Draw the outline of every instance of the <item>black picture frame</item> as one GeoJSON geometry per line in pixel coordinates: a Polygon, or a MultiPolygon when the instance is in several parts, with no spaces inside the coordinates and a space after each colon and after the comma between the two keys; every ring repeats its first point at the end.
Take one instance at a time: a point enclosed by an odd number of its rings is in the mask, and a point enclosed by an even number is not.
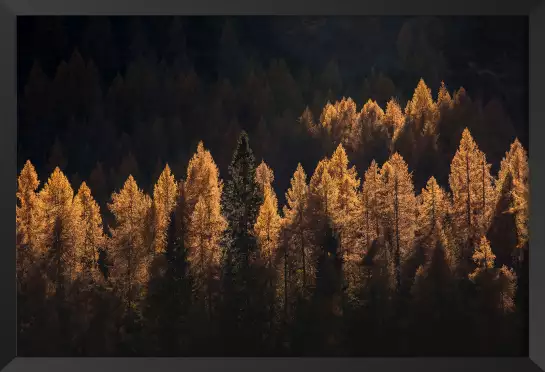
{"type": "Polygon", "coordinates": [[[73,0],[0,0],[0,121],[2,130],[0,134],[0,173],[2,177],[0,197],[0,265],[0,291],[2,300],[0,307],[0,368],[6,371],[46,370],[63,371],[82,371],[159,370],[163,371],[198,370],[278,371],[301,370],[355,370],[378,371],[386,370],[421,371],[479,371],[494,370],[545,371],[545,295],[543,285],[545,274],[545,214],[538,206],[543,204],[544,172],[539,159],[545,159],[545,146],[541,145],[545,123],[545,103],[542,86],[545,81],[545,2],[541,0],[521,0],[516,2],[505,0],[461,0],[446,2],[437,2],[433,0],[387,0],[375,1],[342,0],[328,1],[282,0],[257,2],[253,0],[182,0],[97,0],[93,1],[73,0]],[[16,104],[17,100],[16,22],[18,16],[31,15],[173,15],[191,15],[391,15],[524,15],[529,17],[529,81],[530,181],[532,192],[530,218],[529,357],[516,358],[253,358],[17,358],[16,344],[15,225],[16,154],[17,122],[16,104]]]}

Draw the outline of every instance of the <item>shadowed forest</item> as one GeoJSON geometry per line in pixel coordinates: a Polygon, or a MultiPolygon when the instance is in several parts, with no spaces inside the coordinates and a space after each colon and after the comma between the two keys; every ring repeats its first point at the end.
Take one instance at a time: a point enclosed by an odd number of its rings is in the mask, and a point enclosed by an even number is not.
{"type": "Polygon", "coordinates": [[[525,104],[525,23],[516,18],[470,19],[443,18],[295,17],[210,18],[149,17],[23,17],[18,23],[19,85],[17,238],[18,356],[518,356],[527,355],[529,174],[525,104]],[[457,89],[448,88],[449,81],[460,82],[457,89]],[[467,39],[477,28],[484,32],[467,39]]]}

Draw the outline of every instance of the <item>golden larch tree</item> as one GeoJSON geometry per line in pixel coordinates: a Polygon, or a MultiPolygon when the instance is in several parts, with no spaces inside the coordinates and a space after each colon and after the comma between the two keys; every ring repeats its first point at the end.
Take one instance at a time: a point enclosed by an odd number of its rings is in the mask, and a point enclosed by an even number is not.
{"type": "Polygon", "coordinates": [[[411,173],[409,173],[407,164],[400,154],[394,153],[381,169],[382,186],[380,194],[381,199],[381,211],[383,222],[390,232],[389,234],[393,250],[394,263],[396,271],[396,281],[398,290],[400,283],[400,275],[401,265],[410,254],[414,239],[416,224],[416,198],[414,192],[414,187],[411,173]]]}
{"type": "Polygon", "coordinates": [[[363,255],[359,241],[359,232],[360,224],[359,217],[361,214],[361,199],[358,192],[360,184],[355,167],[353,166],[349,168],[349,161],[343,146],[339,145],[328,163],[328,171],[334,184],[336,190],[335,195],[336,196],[335,209],[332,210],[331,217],[339,234],[339,244],[340,252],[343,256],[345,262],[357,261],[361,259],[363,255]]]}
{"type": "Polygon", "coordinates": [[[43,246],[46,247],[46,255],[49,277],[55,285],[55,292],[63,291],[76,276],[76,248],[81,242],[79,223],[80,210],[78,205],[73,203],[74,199],[74,193],[69,180],[57,166],[39,194],[43,210],[44,224],[43,246]]]}
{"type": "Polygon", "coordinates": [[[494,254],[490,246],[490,243],[486,237],[482,236],[479,242],[475,246],[474,252],[472,256],[473,261],[476,266],[475,270],[468,277],[473,280],[482,272],[485,272],[494,268],[496,256],[494,254]]]}
{"type": "Polygon", "coordinates": [[[36,191],[40,183],[34,167],[31,162],[27,160],[18,178],[18,189],[16,195],[18,202],[16,206],[16,222],[17,244],[17,275],[19,279],[23,279],[26,275],[27,271],[34,262],[37,256],[44,247],[40,245],[44,219],[42,216],[43,209],[40,205],[41,201],[36,191]]]}
{"type": "Polygon", "coordinates": [[[436,104],[439,110],[440,109],[447,109],[452,108],[453,102],[452,98],[449,92],[444,83],[445,82],[441,82],[441,84],[438,93],[436,104]]]}
{"type": "Polygon", "coordinates": [[[362,203],[362,218],[363,222],[362,226],[364,242],[366,250],[370,248],[373,241],[375,241],[379,236],[380,230],[380,205],[379,194],[381,187],[380,169],[376,162],[373,160],[364,175],[361,195],[362,203]]]}
{"type": "Polygon", "coordinates": [[[309,193],[309,201],[311,210],[314,218],[324,223],[324,218],[331,215],[336,211],[337,193],[338,191],[334,182],[333,181],[328,169],[329,159],[325,158],[320,160],[310,180],[309,193]]]}
{"type": "Polygon", "coordinates": [[[284,213],[284,227],[286,235],[286,247],[293,258],[293,265],[297,268],[295,272],[294,284],[300,289],[304,289],[315,274],[314,269],[314,254],[308,236],[309,230],[308,221],[309,223],[308,209],[309,187],[306,182],[307,177],[300,162],[290,181],[290,187],[286,193],[286,205],[283,209],[284,213]]]}
{"type": "Polygon", "coordinates": [[[414,92],[412,99],[408,102],[405,111],[406,117],[416,125],[416,131],[418,132],[422,131],[427,123],[435,124],[437,110],[435,102],[434,102],[431,94],[431,90],[421,78],[414,92]]]}
{"type": "Polygon", "coordinates": [[[512,176],[513,187],[511,194],[513,202],[510,208],[509,212],[514,213],[516,222],[518,243],[516,248],[520,249],[520,254],[522,254],[522,250],[526,245],[528,241],[529,194],[529,170],[527,153],[518,139],[515,139],[501,163],[496,186],[496,193],[499,196],[508,173],[512,176]]]}
{"type": "Polygon", "coordinates": [[[448,196],[444,190],[440,187],[433,175],[428,181],[425,188],[423,188],[421,194],[420,193],[421,202],[418,206],[418,230],[422,236],[429,236],[435,234],[442,230],[445,218],[449,209],[449,201],[448,196]]]}
{"type": "Polygon", "coordinates": [[[266,187],[271,187],[272,183],[274,180],[274,173],[272,169],[262,160],[260,164],[256,169],[255,175],[256,181],[260,188],[263,194],[266,187]]]}
{"type": "Polygon", "coordinates": [[[191,275],[195,281],[196,293],[204,303],[209,313],[212,311],[212,284],[219,272],[221,252],[220,241],[223,233],[227,226],[227,223],[221,212],[221,199],[223,184],[219,177],[219,171],[209,151],[205,149],[203,143],[199,142],[197,150],[189,162],[186,180],[184,184],[188,220],[187,225],[187,241],[188,257],[191,275]]]}
{"type": "Polygon", "coordinates": [[[112,202],[107,204],[115,219],[115,227],[111,229],[111,242],[108,253],[113,262],[113,269],[111,275],[123,302],[130,312],[141,295],[141,290],[147,281],[148,277],[148,266],[151,258],[149,254],[150,250],[146,245],[146,227],[147,219],[152,203],[152,199],[140,189],[132,175],[129,175],[121,190],[113,193],[111,198],[112,202]]]}
{"type": "Polygon", "coordinates": [[[79,213],[80,220],[78,226],[78,233],[82,235],[76,250],[76,256],[77,260],[76,265],[77,272],[86,280],[99,281],[101,274],[98,266],[100,249],[106,249],[106,239],[103,229],[103,223],[99,206],[92,196],[91,191],[85,182],[82,182],[76,195],[74,202],[76,209],[79,213]]]}
{"type": "Polygon", "coordinates": [[[453,200],[452,211],[454,223],[458,231],[459,244],[466,245],[479,236],[483,235],[490,223],[495,203],[495,191],[492,185],[492,178],[490,174],[490,166],[486,161],[486,156],[479,149],[467,128],[463,132],[460,145],[451,163],[449,182],[453,200]]]}
{"type": "Polygon", "coordinates": [[[154,252],[157,254],[164,252],[166,244],[167,232],[170,221],[170,216],[175,207],[178,193],[178,187],[175,178],[167,164],[159,177],[157,182],[154,187],[153,197],[154,219],[154,252]]]}
{"type": "Polygon", "coordinates": [[[386,110],[383,117],[382,121],[385,126],[389,129],[390,136],[394,142],[398,135],[400,130],[402,129],[405,123],[405,116],[402,109],[399,104],[396,100],[392,98],[392,99],[387,102],[386,106],[386,110]]]}
{"type": "Polygon", "coordinates": [[[276,195],[270,186],[266,186],[264,189],[264,199],[263,203],[260,207],[258,216],[254,228],[254,233],[257,239],[261,257],[264,260],[266,267],[273,268],[274,260],[278,246],[281,223],[281,218],[278,213],[278,203],[276,195]]]}

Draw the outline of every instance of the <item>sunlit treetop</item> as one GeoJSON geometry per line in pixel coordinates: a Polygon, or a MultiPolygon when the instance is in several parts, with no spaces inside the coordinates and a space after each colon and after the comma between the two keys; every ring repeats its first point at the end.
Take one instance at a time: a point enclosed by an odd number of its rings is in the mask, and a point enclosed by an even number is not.
{"type": "Polygon", "coordinates": [[[453,101],[454,99],[454,104],[458,105],[469,101],[470,99],[465,88],[461,87],[456,91],[455,90],[453,101]]]}
{"type": "Polygon", "coordinates": [[[490,246],[490,243],[484,235],[476,247],[472,258],[478,268],[485,269],[489,269],[493,268],[496,256],[494,254],[490,246]]]}
{"type": "Polygon", "coordinates": [[[298,215],[300,215],[305,209],[308,196],[308,186],[306,182],[307,177],[301,164],[299,162],[297,168],[290,182],[290,187],[286,193],[286,198],[287,204],[284,208],[284,215],[287,220],[291,221],[298,215]]]}
{"type": "Polygon", "coordinates": [[[450,94],[446,87],[444,82],[441,82],[441,85],[438,92],[437,101],[437,105],[440,107],[444,106],[445,107],[451,107],[452,103],[453,102],[450,94]]]}
{"type": "Polygon", "coordinates": [[[41,200],[36,193],[39,183],[38,177],[34,167],[28,159],[18,178],[18,189],[16,195],[18,202],[16,209],[16,226],[19,242],[29,246],[31,250],[35,249],[36,237],[39,226],[43,221],[41,214],[43,210],[41,207],[41,200]]]}
{"type": "Polygon", "coordinates": [[[53,215],[71,207],[74,194],[73,190],[68,179],[57,166],[53,172],[44,186],[44,187],[40,192],[40,196],[47,208],[47,212],[49,215],[53,215]]]}
{"type": "Polygon", "coordinates": [[[174,210],[178,193],[178,187],[175,178],[167,164],[159,177],[158,182],[154,185],[153,202],[154,210],[155,214],[154,218],[155,238],[154,246],[156,252],[162,252],[166,245],[166,238],[167,228],[170,218],[170,213],[174,210]]]}
{"type": "Polygon", "coordinates": [[[392,128],[392,133],[397,133],[403,126],[405,122],[405,117],[402,109],[399,104],[395,99],[392,99],[387,102],[386,109],[383,121],[385,125],[392,128]]]}
{"type": "Polygon", "coordinates": [[[274,256],[275,251],[278,247],[278,242],[281,225],[281,218],[278,213],[278,202],[273,190],[269,187],[264,187],[264,202],[260,207],[258,216],[254,228],[254,232],[257,238],[262,257],[269,262],[274,256]]]}
{"type": "Polygon", "coordinates": [[[19,190],[17,195],[21,198],[25,194],[30,191],[34,192],[38,188],[39,184],[38,176],[34,167],[30,160],[27,160],[18,178],[18,186],[19,190]]]}
{"type": "Polygon", "coordinates": [[[383,116],[384,116],[384,112],[377,102],[370,99],[363,106],[360,114],[362,118],[362,120],[369,120],[375,123],[381,120],[382,120],[383,116]]]}
{"type": "Polygon", "coordinates": [[[259,185],[261,189],[262,192],[264,192],[264,189],[271,186],[274,180],[274,174],[272,169],[262,160],[260,164],[256,169],[256,181],[259,185]]]}
{"type": "Polygon", "coordinates": [[[423,79],[420,80],[415,90],[412,98],[407,104],[405,111],[406,115],[418,119],[425,115],[427,115],[435,110],[435,104],[432,98],[431,89],[427,87],[423,79]]]}
{"type": "Polygon", "coordinates": [[[511,172],[515,180],[519,180],[524,183],[528,183],[528,158],[527,153],[518,139],[517,137],[511,145],[509,150],[505,155],[504,159],[502,159],[499,177],[500,180],[504,178],[507,171],[511,172]]]}

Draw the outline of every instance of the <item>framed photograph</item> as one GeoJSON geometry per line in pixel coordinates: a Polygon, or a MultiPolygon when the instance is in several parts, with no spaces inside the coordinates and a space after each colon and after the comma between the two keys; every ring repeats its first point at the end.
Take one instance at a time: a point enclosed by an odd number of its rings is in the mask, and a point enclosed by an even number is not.
{"type": "Polygon", "coordinates": [[[188,3],[42,2],[4,2],[0,8],[0,90],[3,101],[2,171],[16,177],[15,188],[2,190],[2,289],[4,296],[1,339],[5,347],[0,364],[6,371],[31,370],[245,369],[486,370],[543,370],[544,292],[540,286],[545,222],[539,211],[542,181],[540,136],[545,115],[540,97],[545,65],[541,37],[545,28],[545,6],[541,1],[526,4],[458,3],[444,9],[429,2],[367,4],[282,2],[275,5],[213,2],[188,3]],[[17,201],[13,224],[13,191],[17,201]]]}

